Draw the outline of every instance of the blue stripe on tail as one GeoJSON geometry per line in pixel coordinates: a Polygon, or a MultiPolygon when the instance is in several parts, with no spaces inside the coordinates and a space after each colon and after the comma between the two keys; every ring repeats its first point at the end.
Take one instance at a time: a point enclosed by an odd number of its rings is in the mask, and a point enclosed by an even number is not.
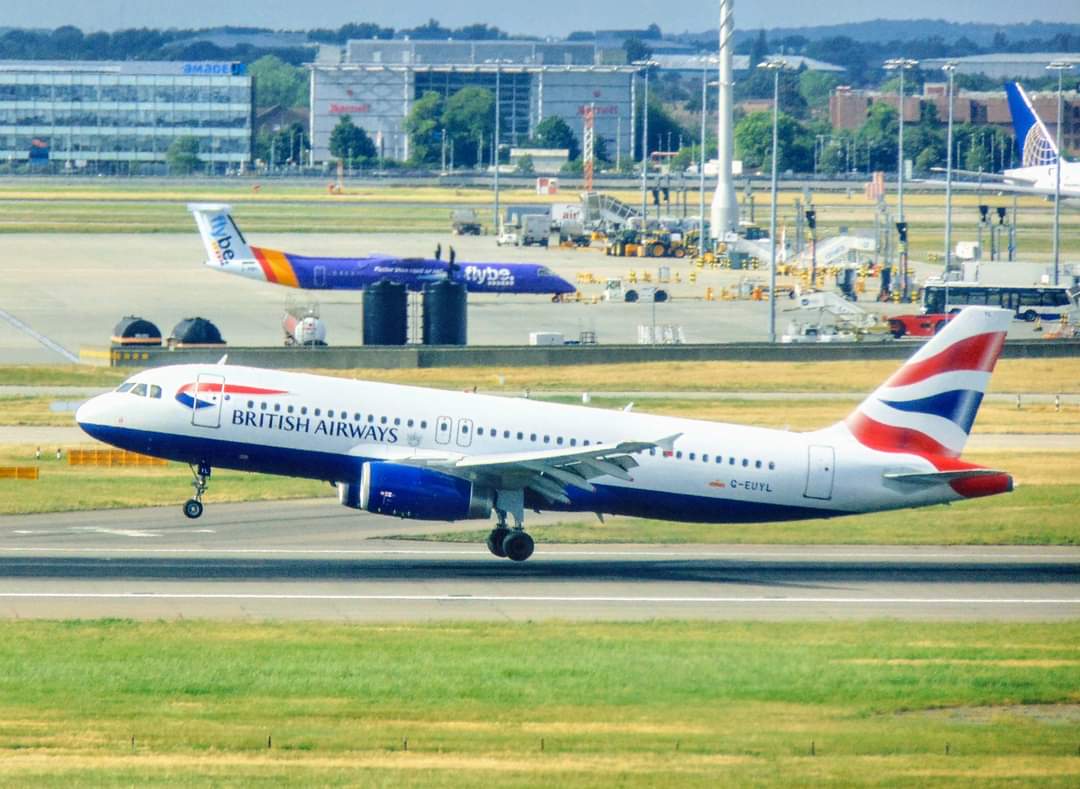
{"type": "Polygon", "coordinates": [[[973,390],[953,390],[914,400],[902,401],[881,400],[886,405],[905,412],[926,414],[948,419],[962,428],[966,434],[970,432],[984,393],[973,390]]]}

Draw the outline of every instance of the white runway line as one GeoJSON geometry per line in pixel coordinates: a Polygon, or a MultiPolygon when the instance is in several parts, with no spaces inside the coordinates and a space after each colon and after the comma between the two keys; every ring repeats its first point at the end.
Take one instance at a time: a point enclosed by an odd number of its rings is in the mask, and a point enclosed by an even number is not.
{"type": "Polygon", "coordinates": [[[0,309],[0,318],[48,349],[60,355],[70,362],[77,364],[81,361],[78,356],[54,341],[36,331],[8,312],[0,309]]]}
{"type": "MultiPolygon", "coordinates": [[[[784,560],[797,562],[826,561],[837,559],[926,560],[971,560],[1064,561],[1080,563],[1080,553],[1008,553],[932,552],[864,552],[850,551],[807,554],[790,551],[719,551],[603,550],[556,550],[535,553],[534,561],[568,557],[630,557],[683,559],[688,560],[709,559],[784,560]]],[[[96,546],[76,547],[48,546],[0,546],[0,553],[75,554],[205,554],[209,557],[219,555],[375,556],[486,556],[490,553],[484,548],[421,548],[319,549],[297,548],[219,548],[210,546],[134,547],[123,546],[107,547],[96,546]]],[[[34,532],[14,531],[14,534],[26,535],[34,532]]]]}
{"type": "Polygon", "coordinates": [[[86,599],[169,600],[256,600],[279,601],[433,602],[611,603],[698,604],[770,604],[783,603],[885,605],[1080,605],[1080,598],[929,598],[759,597],[608,596],[431,594],[427,595],[359,594],[213,593],[104,592],[100,593],[58,592],[0,592],[0,599],[86,599]]]}

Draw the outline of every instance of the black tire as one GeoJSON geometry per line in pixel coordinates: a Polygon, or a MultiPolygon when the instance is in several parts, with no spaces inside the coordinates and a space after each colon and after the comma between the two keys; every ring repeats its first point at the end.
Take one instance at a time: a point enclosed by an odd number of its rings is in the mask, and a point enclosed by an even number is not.
{"type": "Polygon", "coordinates": [[[893,320],[895,321],[890,321],[890,332],[895,339],[901,339],[906,333],[906,327],[902,322],[893,320]]]}
{"type": "Polygon", "coordinates": [[[501,558],[505,558],[506,554],[503,548],[503,544],[505,540],[510,533],[510,530],[506,528],[495,528],[490,533],[487,539],[486,543],[489,550],[494,556],[501,558]]]}
{"type": "Polygon", "coordinates": [[[939,320],[934,327],[934,333],[937,334],[948,324],[945,320],[939,320]]]}
{"type": "Polygon", "coordinates": [[[1029,309],[1022,314],[1022,316],[1025,321],[1030,323],[1035,321],[1038,317],[1038,314],[1033,310],[1029,309]]]}
{"type": "Polygon", "coordinates": [[[190,519],[198,519],[203,513],[203,504],[199,501],[194,499],[190,499],[183,505],[183,511],[186,517],[190,519]]]}
{"type": "Polygon", "coordinates": [[[522,531],[513,531],[504,540],[502,548],[506,557],[515,562],[522,562],[528,559],[532,554],[534,550],[534,542],[530,535],[522,531]]]}

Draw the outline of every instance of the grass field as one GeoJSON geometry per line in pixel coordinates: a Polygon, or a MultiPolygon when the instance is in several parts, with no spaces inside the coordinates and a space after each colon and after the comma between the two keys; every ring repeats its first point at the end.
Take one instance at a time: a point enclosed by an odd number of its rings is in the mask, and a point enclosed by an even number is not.
{"type": "Polygon", "coordinates": [[[346,624],[0,622],[0,782],[10,785],[237,785],[594,786],[842,785],[1075,786],[1080,777],[1076,735],[1080,711],[1080,623],[1028,624],[791,623],[483,624],[352,626],[346,624]]]}
{"type": "MultiPolygon", "coordinates": [[[[128,180],[0,179],[0,232],[187,232],[192,226],[183,204],[196,201],[228,201],[236,205],[245,229],[257,232],[446,232],[449,228],[449,211],[456,207],[488,208],[492,202],[492,191],[487,187],[381,186],[361,181],[347,181],[343,194],[330,194],[325,183],[296,183],[285,180],[128,180]],[[48,211],[42,211],[42,201],[48,201],[48,211]]],[[[873,227],[875,206],[862,195],[861,184],[854,184],[849,192],[822,192],[814,196],[820,239],[836,234],[843,227],[873,227]]],[[[911,191],[906,197],[905,208],[910,227],[910,252],[916,259],[941,249],[944,230],[944,195],[911,191]]],[[[1046,255],[1051,249],[1049,229],[1052,211],[1047,201],[1028,196],[1018,201],[1020,218],[1017,239],[1021,255],[1046,255]]],[[[978,203],[1012,207],[1011,198],[962,193],[954,196],[954,219],[957,237],[975,239],[978,203]]],[[[499,193],[503,205],[575,201],[577,192],[548,196],[536,195],[532,189],[504,188],[499,193]]],[[[1062,249],[1068,254],[1080,251],[1080,237],[1072,210],[1065,211],[1062,227],[1062,249]]],[[[780,224],[792,231],[794,224],[794,200],[803,198],[801,191],[786,191],[779,194],[780,224]]],[[[755,191],[756,221],[766,221],[769,194],[761,183],[755,191]]],[[[637,206],[641,194],[635,190],[608,190],[611,195],[637,206]]],[[[693,213],[698,202],[697,191],[687,193],[688,212],[693,213]]],[[[743,207],[744,217],[750,214],[748,205],[743,207]]]]}

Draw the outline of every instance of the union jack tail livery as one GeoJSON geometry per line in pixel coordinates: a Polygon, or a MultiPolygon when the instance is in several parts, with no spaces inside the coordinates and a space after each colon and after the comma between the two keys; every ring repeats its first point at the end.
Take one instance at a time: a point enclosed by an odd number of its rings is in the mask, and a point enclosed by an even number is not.
{"type": "Polygon", "coordinates": [[[1013,316],[1010,310],[972,307],[964,310],[860,405],[844,422],[858,443],[878,451],[919,455],[923,457],[957,458],[963,450],[1005,339],[1007,329],[1013,316]]]}

